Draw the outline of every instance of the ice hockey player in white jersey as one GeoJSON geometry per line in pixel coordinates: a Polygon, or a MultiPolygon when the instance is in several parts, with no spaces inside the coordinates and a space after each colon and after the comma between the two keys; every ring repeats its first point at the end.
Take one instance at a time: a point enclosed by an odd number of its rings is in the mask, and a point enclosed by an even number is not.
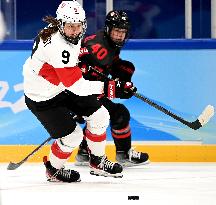
{"type": "Polygon", "coordinates": [[[98,94],[109,93],[118,97],[121,92],[129,91],[130,87],[127,86],[127,82],[114,81],[102,82],[85,80],[80,69],[77,65],[80,51],[80,44],[87,27],[86,23],[85,12],[79,3],[75,1],[63,1],[59,6],[56,12],[57,17],[46,16],[43,20],[50,24],[40,31],[35,40],[31,55],[26,61],[23,67],[25,101],[27,106],[36,117],[47,131],[55,140],[51,147],[49,161],[45,155],[44,162],[48,181],[76,182],[80,180],[80,174],[76,171],[64,168],[64,165],[69,158],[72,152],[80,143],[83,137],[83,133],[81,127],[76,123],[71,114],[72,112],[78,115],[83,116],[87,122],[86,137],[90,154],[90,174],[96,175],[118,177],[122,177],[122,167],[119,163],[114,163],[108,160],[105,154],[106,132],[109,122],[109,114],[105,107],[102,106],[94,94],[98,94]]]}

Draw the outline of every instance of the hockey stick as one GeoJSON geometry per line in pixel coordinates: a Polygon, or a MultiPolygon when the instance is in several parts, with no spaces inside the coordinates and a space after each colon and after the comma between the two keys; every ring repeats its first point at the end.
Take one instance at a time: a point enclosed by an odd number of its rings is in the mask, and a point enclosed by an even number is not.
{"type": "MultiPolygon", "coordinates": [[[[192,129],[196,130],[198,129],[207,123],[214,114],[214,107],[211,105],[207,105],[203,111],[195,121],[191,122],[187,121],[181,117],[180,117],[163,107],[150,100],[150,99],[136,92],[137,93],[133,93],[134,96],[139,99],[143,101],[153,107],[169,116],[180,122],[189,127],[192,129]]],[[[97,70],[91,66],[89,66],[89,69],[93,70],[96,73],[103,77],[107,80],[112,80],[104,74],[97,70]]]]}
{"type": "Polygon", "coordinates": [[[41,145],[40,145],[35,149],[28,155],[22,160],[19,162],[18,163],[10,162],[7,168],[7,170],[14,170],[18,168],[20,166],[26,161],[28,160],[28,158],[35,154],[40,148],[52,139],[52,137],[47,138],[41,145]]]}

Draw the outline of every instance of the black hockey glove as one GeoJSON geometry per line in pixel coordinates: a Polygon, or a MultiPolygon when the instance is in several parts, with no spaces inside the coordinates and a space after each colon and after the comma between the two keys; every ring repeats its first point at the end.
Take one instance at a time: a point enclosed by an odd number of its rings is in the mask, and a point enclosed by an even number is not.
{"type": "Polygon", "coordinates": [[[133,84],[132,82],[127,82],[125,83],[129,85],[126,85],[126,86],[123,92],[122,92],[120,97],[118,98],[124,99],[128,99],[132,97],[133,95],[137,90],[137,89],[133,84]]]}
{"type": "Polygon", "coordinates": [[[118,98],[123,99],[128,99],[132,97],[133,95],[137,90],[137,88],[133,86],[133,83],[131,82],[120,81],[116,81],[110,80],[112,81],[105,81],[104,84],[104,94],[110,99],[118,98]]]}

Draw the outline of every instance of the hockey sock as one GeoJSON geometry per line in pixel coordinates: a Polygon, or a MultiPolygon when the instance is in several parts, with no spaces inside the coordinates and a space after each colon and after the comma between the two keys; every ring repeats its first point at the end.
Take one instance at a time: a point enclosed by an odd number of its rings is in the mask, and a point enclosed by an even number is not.
{"type": "Polygon", "coordinates": [[[85,137],[88,145],[89,151],[92,154],[96,156],[101,156],[105,155],[106,138],[106,133],[104,133],[100,135],[91,133],[87,128],[85,131],[85,137]]]}
{"type": "Polygon", "coordinates": [[[116,148],[116,151],[122,151],[127,152],[131,147],[131,132],[130,125],[127,125],[125,128],[121,129],[113,129],[112,127],[111,131],[112,137],[113,137],[116,148]]]}
{"type": "Polygon", "coordinates": [[[72,150],[71,147],[68,147],[62,144],[61,139],[58,139],[54,141],[54,142],[51,146],[50,156],[49,157],[51,165],[57,169],[58,169],[62,168],[64,164],[68,159],[71,155],[72,154],[72,150]]]}

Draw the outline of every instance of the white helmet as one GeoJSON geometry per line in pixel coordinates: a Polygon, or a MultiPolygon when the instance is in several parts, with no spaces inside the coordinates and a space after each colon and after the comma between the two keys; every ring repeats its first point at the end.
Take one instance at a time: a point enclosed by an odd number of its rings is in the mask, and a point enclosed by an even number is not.
{"type": "Polygon", "coordinates": [[[75,0],[71,1],[62,1],[62,2],[59,6],[56,12],[57,17],[56,18],[60,23],[59,30],[60,32],[66,40],[76,45],[80,39],[82,39],[86,31],[87,25],[87,23],[84,8],[83,10],[82,6],[75,0]],[[83,29],[83,31],[76,37],[69,37],[65,35],[64,31],[64,27],[65,23],[82,23],[83,29]]]}

